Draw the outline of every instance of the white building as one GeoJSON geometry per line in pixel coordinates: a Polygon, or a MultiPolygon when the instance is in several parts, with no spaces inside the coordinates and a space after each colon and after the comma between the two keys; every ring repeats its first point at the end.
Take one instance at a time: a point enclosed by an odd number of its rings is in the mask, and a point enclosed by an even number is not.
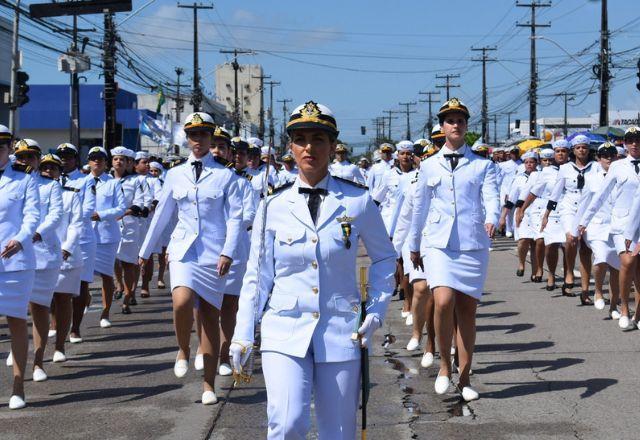
{"type": "MultiPolygon", "coordinates": [[[[257,128],[260,123],[260,114],[261,100],[260,81],[259,77],[263,75],[263,68],[259,65],[241,65],[238,74],[238,91],[239,109],[242,121],[243,131],[248,132],[247,135],[251,135],[251,131],[250,124],[257,128]]],[[[233,115],[235,103],[234,80],[235,73],[231,63],[226,63],[221,65],[216,66],[215,83],[215,89],[216,97],[220,102],[224,104],[229,114],[233,115]]],[[[265,91],[265,101],[268,97],[265,91]]]]}
{"type": "MultiPolygon", "coordinates": [[[[633,125],[640,125],[640,112],[636,110],[613,110],[609,112],[609,126],[617,127],[623,130],[633,125]]],[[[599,127],[599,113],[594,113],[587,117],[567,117],[567,124],[569,134],[576,132],[590,130],[599,127]]],[[[555,138],[562,137],[564,126],[564,117],[545,117],[537,119],[538,135],[547,132],[551,133],[555,138]]],[[[529,134],[529,121],[525,119],[520,121],[519,129],[522,134],[529,134]]],[[[511,131],[517,128],[515,120],[510,126],[511,131]]]]}
{"type": "Polygon", "coordinates": [[[11,69],[12,32],[12,25],[11,21],[3,17],[0,17],[0,122],[4,125],[8,125],[9,111],[8,105],[5,103],[4,94],[9,92],[10,87],[11,69]]]}

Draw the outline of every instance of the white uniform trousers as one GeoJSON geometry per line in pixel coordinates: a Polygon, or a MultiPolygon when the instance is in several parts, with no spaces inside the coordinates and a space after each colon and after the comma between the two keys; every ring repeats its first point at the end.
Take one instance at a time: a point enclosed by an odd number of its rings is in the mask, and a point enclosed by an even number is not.
{"type": "Polygon", "coordinates": [[[310,410],[312,392],[314,396],[319,440],[354,440],[356,433],[356,421],[360,390],[360,360],[341,362],[315,363],[310,350],[304,358],[299,358],[272,351],[264,351],[262,355],[262,365],[267,391],[268,432],[267,439],[272,440],[306,439],[311,425],[310,410]]]}

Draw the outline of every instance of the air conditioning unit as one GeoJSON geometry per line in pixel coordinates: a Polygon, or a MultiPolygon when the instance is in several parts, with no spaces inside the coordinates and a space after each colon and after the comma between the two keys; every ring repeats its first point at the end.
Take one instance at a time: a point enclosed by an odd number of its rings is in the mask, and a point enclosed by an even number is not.
{"type": "Polygon", "coordinates": [[[85,54],[77,52],[76,53],[72,53],[62,54],[58,59],[58,70],[62,72],[69,73],[81,73],[90,70],[91,66],[91,62],[89,56],[85,54]]]}

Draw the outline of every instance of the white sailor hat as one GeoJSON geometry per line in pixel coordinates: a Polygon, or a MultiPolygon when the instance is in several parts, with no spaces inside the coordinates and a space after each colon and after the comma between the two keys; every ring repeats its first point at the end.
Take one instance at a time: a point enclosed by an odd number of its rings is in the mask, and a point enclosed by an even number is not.
{"type": "Polygon", "coordinates": [[[413,152],[414,146],[413,148],[414,144],[412,141],[408,140],[402,140],[396,144],[396,149],[398,152],[403,151],[409,151],[413,152]]]}
{"type": "Polygon", "coordinates": [[[82,169],[87,172],[91,171],[90,170],[90,166],[87,164],[83,166],[82,169]]]}
{"type": "Polygon", "coordinates": [[[471,146],[471,150],[475,152],[487,152],[489,149],[489,145],[481,141],[477,141],[471,146]]]}
{"type": "Polygon", "coordinates": [[[618,146],[616,148],[618,156],[626,156],[627,154],[626,148],[618,146]]]}
{"type": "Polygon", "coordinates": [[[540,159],[553,159],[554,157],[554,150],[551,148],[543,148],[542,150],[541,148],[539,155],[540,155],[540,159]]]}
{"type": "Polygon", "coordinates": [[[571,141],[571,147],[575,147],[577,145],[590,145],[590,140],[587,136],[583,135],[576,135],[571,141]]]}
{"type": "Polygon", "coordinates": [[[246,139],[249,145],[254,147],[261,148],[263,147],[264,143],[260,138],[254,137],[250,137],[246,139]]]}
{"type": "Polygon", "coordinates": [[[435,124],[431,132],[431,140],[445,137],[444,133],[442,133],[442,129],[440,124],[435,124]]]}
{"type": "Polygon", "coordinates": [[[271,155],[275,157],[275,150],[267,145],[266,145],[261,148],[261,157],[265,157],[269,155],[271,149],[271,155]]]}
{"type": "Polygon", "coordinates": [[[365,156],[362,156],[358,161],[358,163],[370,163],[369,159],[365,156]]]}
{"type": "Polygon", "coordinates": [[[332,111],[326,106],[313,101],[309,101],[304,104],[299,106],[294,109],[289,118],[286,129],[289,134],[292,130],[310,128],[319,129],[327,132],[336,137],[338,136],[339,132],[337,128],[337,123],[332,111]]]}
{"type": "Polygon", "coordinates": [[[392,144],[388,143],[385,143],[381,144],[379,149],[381,153],[382,152],[392,152],[394,151],[394,147],[392,144]]]}
{"type": "Polygon", "coordinates": [[[78,153],[78,148],[74,145],[71,143],[63,143],[59,145],[58,145],[55,151],[59,154],[69,151],[70,151],[76,154],[78,153]]]}
{"type": "Polygon", "coordinates": [[[533,159],[537,161],[539,158],[538,154],[534,151],[532,150],[530,150],[523,154],[521,158],[524,161],[528,159],[533,159]]]}
{"type": "Polygon", "coordinates": [[[571,148],[571,144],[565,139],[560,139],[558,140],[557,140],[552,143],[552,147],[554,150],[558,148],[560,148],[570,150],[571,148]]]}
{"type": "Polygon", "coordinates": [[[27,153],[35,153],[39,155],[41,154],[41,149],[37,141],[30,139],[26,139],[22,139],[16,143],[14,151],[14,155],[18,156],[16,155],[27,153]]]}
{"type": "Polygon", "coordinates": [[[88,159],[91,160],[91,158],[97,156],[102,155],[105,159],[109,156],[107,152],[103,147],[99,146],[93,146],[88,152],[88,159]]]}
{"type": "Polygon", "coordinates": [[[394,160],[398,159],[398,155],[397,151],[395,151],[392,153],[392,157],[394,160]]]}
{"type": "Polygon", "coordinates": [[[379,162],[381,159],[381,154],[380,150],[375,150],[372,155],[372,158],[374,162],[379,162]]]}
{"type": "Polygon", "coordinates": [[[135,153],[134,160],[137,161],[143,159],[148,159],[150,158],[150,154],[148,152],[144,151],[139,151],[135,153]]]}
{"type": "Polygon", "coordinates": [[[4,125],[0,124],[0,141],[4,141],[9,140],[12,138],[12,134],[8,127],[4,125]]]}
{"type": "Polygon", "coordinates": [[[131,159],[135,159],[136,153],[131,150],[130,149],[123,146],[117,146],[112,149],[111,150],[111,155],[112,157],[119,156],[123,156],[131,159]]]}
{"type": "Polygon", "coordinates": [[[349,151],[346,145],[342,143],[338,143],[336,146],[335,152],[338,153],[348,153],[349,151]]]}
{"type": "Polygon", "coordinates": [[[152,168],[160,170],[162,172],[164,171],[164,167],[158,162],[154,162],[156,161],[149,163],[150,168],[152,168]]]}
{"type": "Polygon", "coordinates": [[[214,131],[216,126],[213,119],[209,114],[202,112],[196,112],[190,114],[186,117],[183,129],[185,132],[192,131],[197,131],[201,130],[208,131],[214,131]]]}

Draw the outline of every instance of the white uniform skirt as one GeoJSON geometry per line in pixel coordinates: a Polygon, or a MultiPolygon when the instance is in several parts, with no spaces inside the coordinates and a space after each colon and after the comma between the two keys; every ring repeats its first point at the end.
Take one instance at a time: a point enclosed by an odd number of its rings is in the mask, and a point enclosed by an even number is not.
{"type": "Polygon", "coordinates": [[[35,279],[29,301],[46,307],[50,307],[51,301],[57,282],[60,270],[56,268],[52,269],[35,270],[35,279]]]}
{"type": "Polygon", "coordinates": [[[81,281],[88,282],[92,282],[94,278],[94,274],[96,251],[96,243],[95,242],[91,243],[85,243],[80,245],[81,252],[83,261],[82,269],[80,277],[81,281]]]}
{"type": "Polygon", "coordinates": [[[427,248],[423,257],[423,263],[425,270],[425,274],[431,288],[442,287],[449,287],[479,300],[482,296],[488,269],[489,257],[489,249],[485,249],[462,251],[456,251],[448,249],[427,248]]]}
{"type": "Polygon", "coordinates": [[[114,265],[119,242],[114,243],[96,244],[96,251],[94,272],[113,277],[114,273],[114,265]]]}
{"type": "Polygon", "coordinates": [[[171,286],[172,290],[178,287],[187,287],[194,291],[197,295],[195,303],[197,307],[199,298],[201,298],[218,309],[220,309],[222,304],[225,285],[225,280],[217,275],[217,266],[203,266],[194,261],[188,261],[184,262],[178,261],[170,261],[169,267],[171,286]]]}
{"type": "Polygon", "coordinates": [[[564,233],[572,233],[574,229],[573,228],[574,223],[575,219],[575,213],[563,213],[560,218],[564,233]]]}
{"type": "Polygon", "coordinates": [[[139,253],[140,247],[137,241],[130,241],[124,242],[122,239],[118,244],[116,256],[117,259],[123,262],[133,264],[137,264],[138,260],[139,253]]]}
{"type": "Polygon", "coordinates": [[[403,246],[402,252],[403,260],[403,270],[405,275],[408,275],[410,284],[411,283],[417,280],[425,280],[426,278],[424,271],[420,269],[416,269],[413,265],[411,260],[410,253],[408,246],[403,246]]]}
{"type": "Polygon", "coordinates": [[[534,240],[543,239],[544,237],[543,232],[540,232],[542,222],[542,218],[543,212],[537,211],[531,211],[529,214],[530,224],[535,234],[534,240]]]}
{"type": "Polygon", "coordinates": [[[228,274],[223,278],[224,282],[223,292],[227,295],[239,296],[242,285],[243,280],[247,267],[247,262],[243,262],[231,266],[228,274]]]}
{"type": "Polygon", "coordinates": [[[70,294],[74,296],[78,296],[80,292],[81,276],[83,271],[83,267],[81,266],[79,267],[61,270],[58,275],[57,282],[54,292],[59,293],[70,294]]]}
{"type": "Polygon", "coordinates": [[[566,236],[559,216],[549,216],[547,225],[543,231],[543,235],[544,241],[546,246],[553,244],[564,244],[566,241],[566,236]]]}
{"type": "Polygon", "coordinates": [[[0,315],[23,319],[27,319],[27,314],[29,298],[34,282],[35,274],[35,270],[26,270],[22,271],[0,272],[0,315]]]}
{"type": "Polygon", "coordinates": [[[612,238],[610,234],[608,241],[596,240],[585,240],[586,244],[592,251],[594,260],[593,261],[594,265],[606,263],[616,269],[620,269],[620,261],[612,238]]]}
{"type": "MultiPolygon", "coordinates": [[[[610,237],[613,241],[614,246],[615,250],[618,255],[621,253],[626,251],[625,240],[623,234],[611,234],[610,237]]],[[[629,251],[633,251],[637,243],[636,242],[632,242],[629,248],[629,251]]]]}
{"type": "Polygon", "coordinates": [[[532,221],[531,217],[527,211],[525,214],[519,227],[515,229],[514,237],[516,240],[525,239],[536,239],[537,235],[534,225],[532,221]]]}

